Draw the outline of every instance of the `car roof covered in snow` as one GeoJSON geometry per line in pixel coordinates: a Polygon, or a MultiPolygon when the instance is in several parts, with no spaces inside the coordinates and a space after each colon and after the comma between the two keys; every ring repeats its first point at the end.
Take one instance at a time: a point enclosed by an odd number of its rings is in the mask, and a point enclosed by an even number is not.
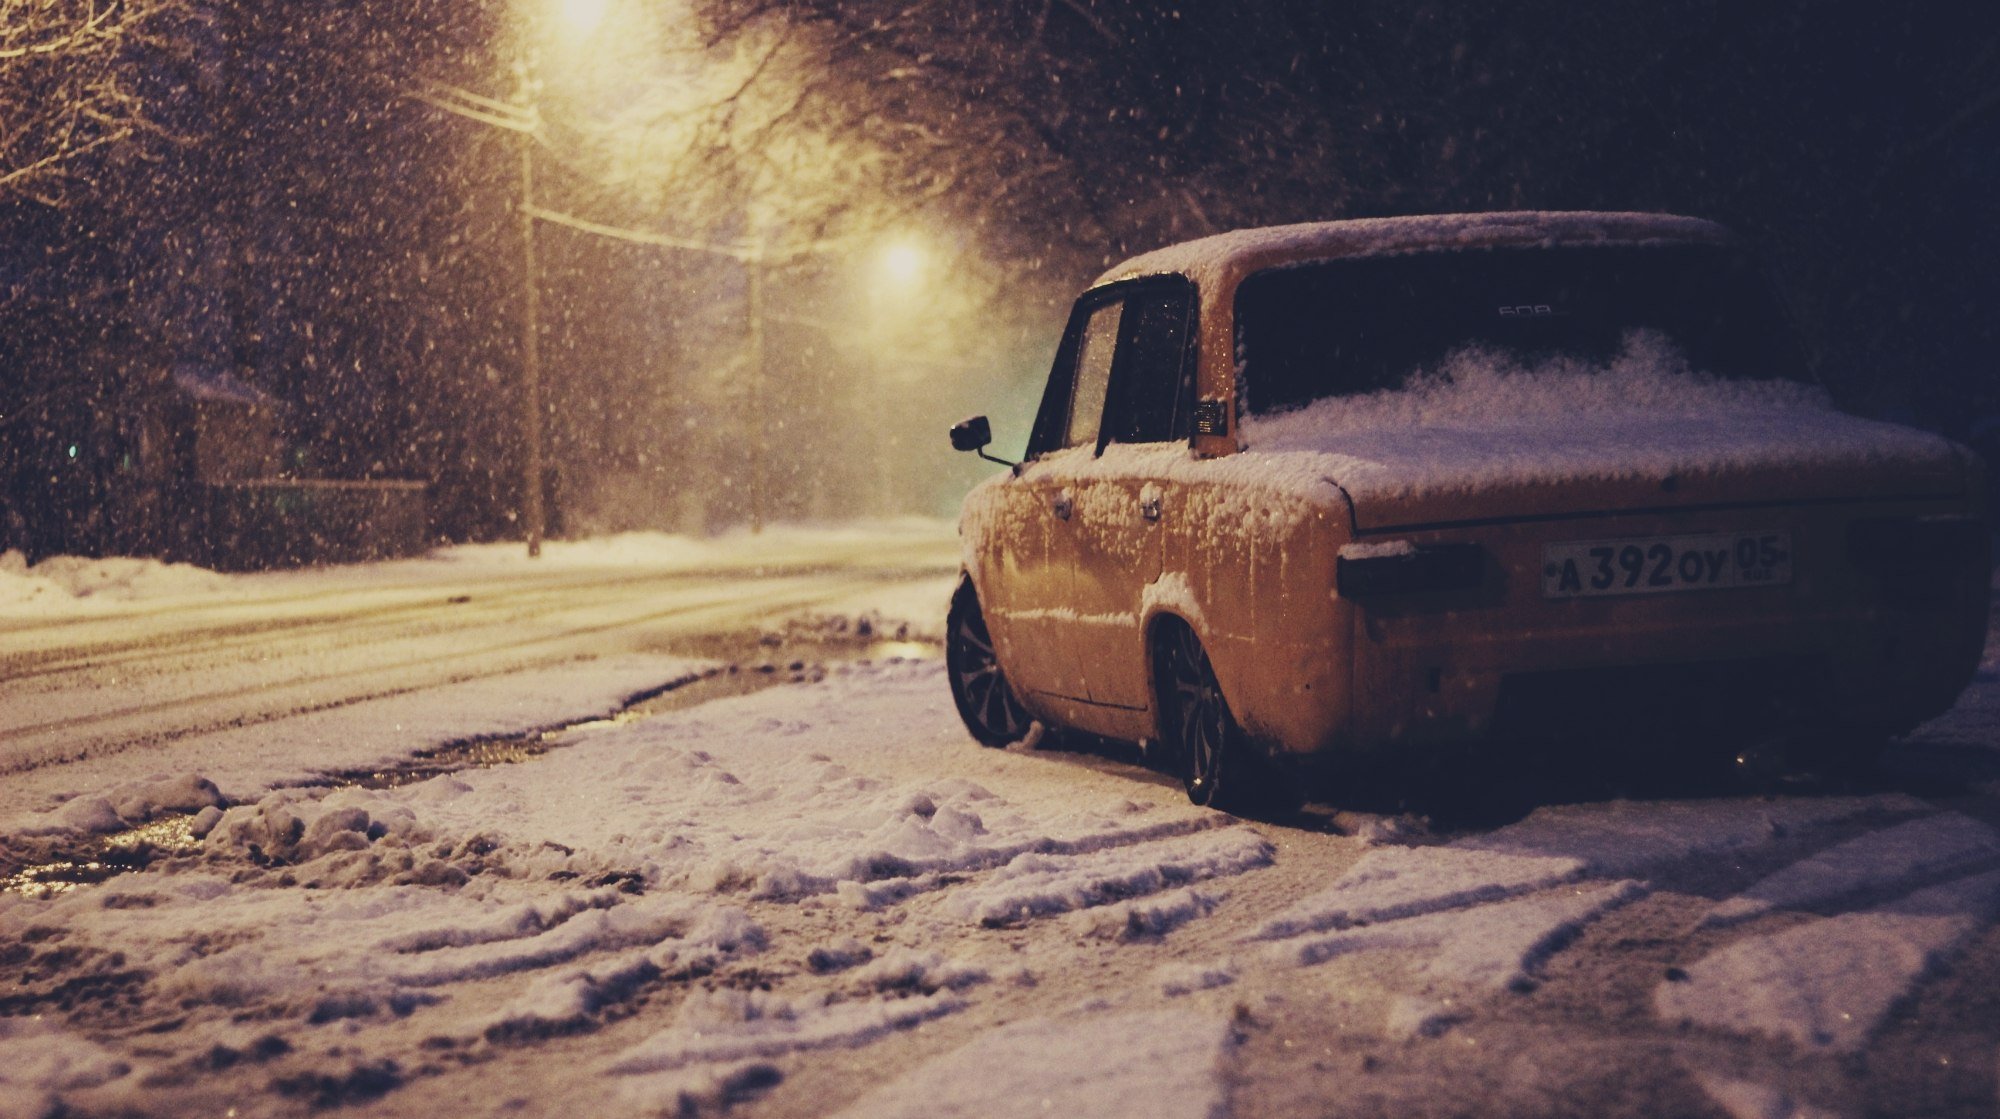
{"type": "Polygon", "coordinates": [[[1395,254],[1429,250],[1567,244],[1731,243],[1735,239],[1726,228],[1706,220],[1665,214],[1601,212],[1541,212],[1536,211],[1369,218],[1244,229],[1168,246],[1132,258],[1107,271],[1096,283],[1101,284],[1152,275],[1183,274],[1204,286],[1269,267],[1298,261],[1395,254]]]}

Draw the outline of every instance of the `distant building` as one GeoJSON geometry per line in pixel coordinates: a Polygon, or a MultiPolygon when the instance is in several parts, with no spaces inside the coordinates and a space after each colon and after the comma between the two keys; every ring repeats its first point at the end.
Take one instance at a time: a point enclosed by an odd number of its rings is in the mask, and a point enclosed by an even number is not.
{"type": "MultiPolygon", "coordinates": [[[[153,555],[227,570],[378,558],[415,552],[428,545],[424,484],[399,480],[342,481],[285,477],[284,403],[229,371],[190,362],[159,371],[81,379],[67,390],[30,402],[8,422],[0,472],[0,549],[21,549],[32,561],[51,554],[153,555]],[[78,391],[94,382],[102,391],[78,391]]],[[[102,368],[81,354],[82,368],[102,368]]]]}

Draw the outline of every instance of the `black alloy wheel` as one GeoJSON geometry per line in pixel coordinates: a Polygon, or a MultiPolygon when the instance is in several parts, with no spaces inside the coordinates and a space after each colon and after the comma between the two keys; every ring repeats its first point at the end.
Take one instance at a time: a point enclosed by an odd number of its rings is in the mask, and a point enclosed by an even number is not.
{"type": "Polygon", "coordinates": [[[1247,760],[1241,738],[1207,655],[1197,635],[1185,624],[1177,624],[1162,633],[1156,657],[1161,705],[1161,730],[1171,757],[1178,764],[1187,795],[1194,804],[1230,810],[1247,801],[1247,760]]]}
{"type": "Polygon", "coordinates": [[[998,747],[1022,740],[1030,730],[1031,718],[1015,697],[1001,667],[976,597],[968,583],[954,596],[947,623],[946,662],[952,694],[962,720],[973,737],[984,745],[998,747]]]}

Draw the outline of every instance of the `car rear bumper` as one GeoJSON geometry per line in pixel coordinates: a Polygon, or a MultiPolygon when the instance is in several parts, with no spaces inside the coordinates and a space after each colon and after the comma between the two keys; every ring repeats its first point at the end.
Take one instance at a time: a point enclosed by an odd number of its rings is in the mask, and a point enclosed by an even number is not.
{"type": "MultiPolygon", "coordinates": [[[[1987,627],[1992,559],[1984,524],[1967,521],[1964,504],[1943,502],[1921,508],[1861,504],[1814,509],[1772,508],[1480,528],[1475,539],[1490,558],[1481,586],[1426,598],[1419,595],[1350,604],[1351,649],[1344,688],[1333,665],[1319,671],[1314,690],[1345,696],[1345,711],[1322,707],[1311,731],[1278,742],[1288,750],[1376,750],[1396,745],[1518,735],[1576,736],[1656,729],[1673,724],[1754,734],[1786,724],[1835,723],[1858,730],[1898,732],[1949,707],[1977,669],[1987,627]],[[1569,540],[1782,530],[1796,543],[1798,558],[1787,584],[1596,598],[1551,599],[1542,588],[1547,547],[1569,540]]],[[[1476,536],[1441,532],[1414,542],[1424,545],[1463,544],[1476,536]]]]}

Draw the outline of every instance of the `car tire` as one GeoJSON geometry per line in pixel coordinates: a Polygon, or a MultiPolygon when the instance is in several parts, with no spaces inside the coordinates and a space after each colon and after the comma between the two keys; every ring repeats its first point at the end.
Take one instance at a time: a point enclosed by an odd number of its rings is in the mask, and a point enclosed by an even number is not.
{"type": "Polygon", "coordinates": [[[1172,621],[1158,630],[1155,647],[1156,685],[1159,702],[1161,737],[1171,764],[1177,769],[1191,803],[1237,813],[1266,803],[1269,783],[1226,701],[1204,646],[1189,625],[1172,621]]]}
{"type": "Polygon", "coordinates": [[[975,593],[968,582],[954,595],[947,618],[946,665],[951,691],[961,718],[971,735],[983,745],[1001,748],[1028,736],[1033,721],[1016,697],[999,663],[997,652],[986,625],[975,593]]]}

